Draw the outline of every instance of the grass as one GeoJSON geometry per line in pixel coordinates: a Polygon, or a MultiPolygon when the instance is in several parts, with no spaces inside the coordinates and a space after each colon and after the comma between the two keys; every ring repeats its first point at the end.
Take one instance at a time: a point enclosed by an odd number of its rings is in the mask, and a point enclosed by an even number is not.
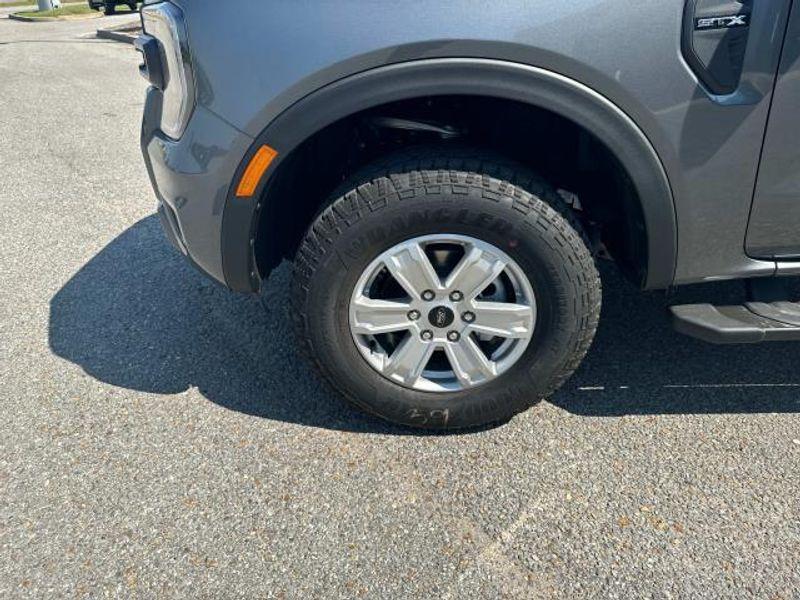
{"type": "Polygon", "coordinates": [[[95,12],[88,5],[83,3],[79,4],[75,3],[76,4],[68,5],[64,4],[61,8],[52,10],[42,11],[22,11],[14,14],[32,18],[54,17],[89,14],[95,12]]]}
{"type": "MultiPolygon", "coordinates": [[[[37,4],[37,0],[14,0],[11,2],[6,2],[0,3],[0,7],[32,6],[37,4]]],[[[71,4],[82,3],[86,4],[86,0],[62,0],[62,4],[71,4]]]]}

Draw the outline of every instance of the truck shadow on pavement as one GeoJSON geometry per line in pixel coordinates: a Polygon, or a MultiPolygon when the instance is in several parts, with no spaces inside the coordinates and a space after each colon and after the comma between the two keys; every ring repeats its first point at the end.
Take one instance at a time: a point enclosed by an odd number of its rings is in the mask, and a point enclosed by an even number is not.
{"type": "MultiPolygon", "coordinates": [[[[88,374],[110,385],[155,394],[178,394],[195,387],[208,399],[228,409],[265,418],[339,430],[401,434],[412,433],[360,413],[325,387],[298,354],[287,314],[289,270],[285,265],[272,274],[262,299],[266,311],[257,298],[232,294],[193,270],[165,241],[156,216],[143,219],[114,240],[77,272],[50,301],[49,343],[54,354],[80,366],[88,374]]],[[[714,347],[674,334],[664,311],[669,302],[661,293],[641,293],[619,278],[613,269],[604,269],[604,312],[598,337],[582,368],[550,402],[576,415],[619,416],[630,414],[798,412],[800,408],[800,376],[798,347],[790,344],[714,347]]],[[[670,301],[736,301],[739,285],[721,284],[714,287],[713,296],[694,287],[683,290],[670,301]]]]}

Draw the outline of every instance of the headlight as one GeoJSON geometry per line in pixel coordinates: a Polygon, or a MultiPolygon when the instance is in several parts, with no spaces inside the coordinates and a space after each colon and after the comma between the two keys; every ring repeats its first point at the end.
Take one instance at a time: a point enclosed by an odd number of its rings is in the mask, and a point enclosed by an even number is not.
{"type": "MultiPolygon", "coordinates": [[[[193,110],[195,102],[195,86],[182,10],[168,1],[158,4],[142,6],[141,13],[144,33],[157,41],[160,47],[159,74],[153,72],[150,77],[151,82],[160,81],[163,94],[161,129],[165,134],[174,139],[178,139],[183,133],[193,110]]],[[[147,70],[156,70],[151,64],[146,64],[147,70]]]]}

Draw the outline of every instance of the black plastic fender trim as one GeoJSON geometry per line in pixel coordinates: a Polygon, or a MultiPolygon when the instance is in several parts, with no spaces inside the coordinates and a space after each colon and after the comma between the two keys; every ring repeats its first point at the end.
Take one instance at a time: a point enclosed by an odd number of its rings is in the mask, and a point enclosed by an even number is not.
{"type": "Polygon", "coordinates": [[[661,289],[670,286],[674,278],[677,254],[677,224],[672,193],[665,170],[651,143],[630,117],[605,97],[579,82],[551,71],[523,64],[489,59],[446,58],[411,61],[373,69],[336,81],[310,94],[290,107],[270,123],[256,139],[238,168],[229,190],[224,210],[221,243],[224,275],[227,285],[235,291],[255,292],[260,289],[261,279],[256,267],[254,251],[256,230],[265,190],[271,177],[296,147],[309,137],[329,125],[356,112],[391,102],[418,97],[448,95],[469,95],[493,97],[518,101],[549,110],[577,123],[589,131],[607,146],[627,170],[636,188],[642,204],[648,242],[646,289],[661,289]],[[263,143],[276,149],[278,153],[251,200],[235,198],[235,187],[251,157],[263,143]]]}

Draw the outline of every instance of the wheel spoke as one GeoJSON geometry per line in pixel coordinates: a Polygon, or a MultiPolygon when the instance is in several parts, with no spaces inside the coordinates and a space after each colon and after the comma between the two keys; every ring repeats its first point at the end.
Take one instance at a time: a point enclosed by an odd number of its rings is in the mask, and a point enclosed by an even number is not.
{"type": "Polygon", "coordinates": [[[407,303],[368,298],[362,296],[352,301],[353,314],[352,330],[357,334],[366,335],[374,335],[405,330],[410,328],[411,322],[407,316],[412,307],[407,303]]]}
{"type": "Polygon", "coordinates": [[[412,298],[420,299],[423,291],[428,290],[436,290],[441,288],[441,283],[439,278],[420,244],[411,242],[403,245],[385,261],[385,265],[391,274],[412,298]]]}
{"type": "Polygon", "coordinates": [[[494,366],[475,342],[469,335],[464,335],[460,342],[446,345],[445,351],[453,371],[460,382],[465,386],[471,386],[485,379],[490,379],[496,375],[494,366]]]}
{"type": "Polygon", "coordinates": [[[506,267],[506,263],[498,257],[476,247],[472,247],[461,260],[447,279],[446,285],[448,289],[461,291],[467,299],[473,299],[490,285],[503,271],[506,267]]]}
{"type": "Polygon", "coordinates": [[[435,344],[424,342],[412,332],[395,350],[385,363],[383,371],[385,375],[406,385],[412,385],[419,379],[435,348],[435,344]]]}
{"type": "Polygon", "coordinates": [[[531,306],[509,303],[476,301],[473,305],[476,320],[470,326],[471,330],[479,333],[506,338],[525,338],[531,336],[534,319],[534,312],[531,306]]]}

